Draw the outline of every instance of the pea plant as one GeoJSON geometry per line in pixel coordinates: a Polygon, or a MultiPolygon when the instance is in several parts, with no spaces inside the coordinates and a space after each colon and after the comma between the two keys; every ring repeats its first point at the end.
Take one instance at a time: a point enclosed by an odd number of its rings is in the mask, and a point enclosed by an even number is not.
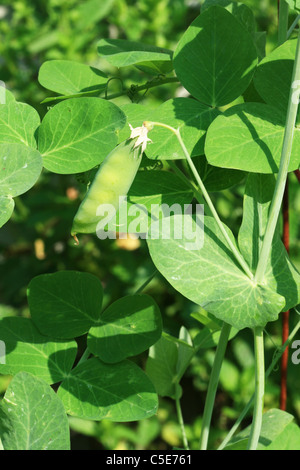
{"type": "Polygon", "coordinates": [[[158,396],[174,398],[182,434],[182,448],[190,449],[179,400],[184,392],[180,383],[193,358],[207,348],[216,348],[203,415],[199,449],[208,449],[210,425],[220,373],[228,342],[242,330],[252,329],[255,355],[255,388],[253,397],[218,449],[239,450],[300,448],[300,431],[291,414],[275,408],[263,413],[265,382],[300,328],[300,319],[267,368],[264,359],[264,331],[267,323],[277,321],[281,313],[289,310],[295,318],[300,312],[300,275],[282,242],[281,207],[288,175],[300,167],[299,101],[300,87],[300,37],[296,37],[300,15],[291,21],[300,11],[299,0],[280,0],[278,45],[270,54],[265,54],[266,34],[258,31],[252,11],[245,4],[221,0],[205,0],[199,15],[182,35],[174,51],[122,39],[100,39],[97,53],[111,65],[119,68],[131,66],[154,77],[146,83],[110,95],[109,86],[112,79],[99,69],[68,60],[51,60],[42,64],[38,78],[41,85],[57,95],[45,99],[48,109],[42,121],[34,108],[16,100],[11,92],[5,90],[5,103],[0,105],[1,227],[5,224],[14,210],[14,198],[28,191],[39,179],[42,171],[64,175],[95,174],[74,216],[73,226],[64,228],[75,238],[73,250],[83,250],[85,233],[100,239],[118,232],[120,236],[143,232],[156,271],[134,294],[125,296],[107,306],[102,302],[105,294],[101,280],[91,273],[69,270],[40,275],[32,279],[27,290],[30,318],[5,317],[0,320],[0,373],[13,375],[0,407],[0,434],[3,449],[70,449],[69,416],[98,421],[130,422],[148,418],[158,412],[158,396]],[[162,316],[156,300],[142,291],[158,272],[176,290],[200,309],[194,316],[203,326],[194,338],[183,325],[177,338],[163,331],[162,316]],[[237,236],[221,221],[210,194],[243,184],[244,193],[242,222],[237,236]],[[173,97],[155,108],[135,99],[149,89],[174,84],[183,86],[188,97],[173,97]],[[108,205],[114,208],[113,230],[106,230],[111,219],[104,215],[108,205]],[[145,371],[135,358],[149,349],[145,371]],[[78,338],[85,338],[86,351],[78,357],[78,338]],[[201,243],[190,250],[191,234],[199,234],[201,243]],[[191,229],[178,235],[176,231],[183,219],[191,229]],[[128,95],[128,103],[117,106],[113,100],[123,95],[128,95]],[[166,204],[171,210],[150,211],[155,204],[166,204]],[[244,427],[242,419],[252,411],[252,425],[244,427]],[[205,210],[199,216],[194,203],[205,210]],[[166,234],[166,226],[173,228],[166,234]]]}

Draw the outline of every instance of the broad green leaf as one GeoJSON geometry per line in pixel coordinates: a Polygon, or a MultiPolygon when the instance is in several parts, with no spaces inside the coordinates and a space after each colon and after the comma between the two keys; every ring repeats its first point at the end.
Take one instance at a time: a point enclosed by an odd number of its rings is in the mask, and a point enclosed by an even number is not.
{"type": "Polygon", "coordinates": [[[178,352],[176,343],[172,341],[166,336],[162,336],[156,344],[150,348],[146,366],[146,372],[153,384],[159,396],[168,396],[174,398],[176,391],[175,383],[174,379],[176,375],[177,356],[178,352]]]}
{"type": "MultiPolygon", "coordinates": [[[[190,204],[193,198],[193,191],[181,181],[174,173],[163,171],[151,170],[139,171],[128,194],[126,212],[127,210],[127,228],[122,224],[120,230],[129,233],[147,233],[147,230],[152,220],[170,215],[170,211],[179,210],[183,213],[188,205],[190,204]]],[[[119,222],[122,223],[119,213],[119,222]]]]}
{"type": "MultiPolygon", "coordinates": [[[[212,121],[218,116],[219,112],[194,100],[187,98],[176,98],[167,101],[154,110],[146,120],[163,123],[180,130],[181,136],[191,156],[202,155],[204,151],[205,134],[212,121]]],[[[147,146],[146,153],[149,159],[184,159],[185,157],[177,138],[170,130],[157,126],[149,133],[152,143],[147,146]]]]}
{"type": "Polygon", "coordinates": [[[46,382],[52,384],[61,381],[64,377],[72,368],[77,352],[77,345],[75,341],[60,341],[41,335],[31,319],[26,318],[16,317],[8,317],[0,320],[0,340],[4,342],[5,346],[5,364],[0,364],[0,373],[14,375],[21,371],[30,373],[42,379],[46,382]]]}
{"type": "Polygon", "coordinates": [[[76,98],[61,102],[51,109],[44,118],[39,130],[39,150],[42,154],[45,168],[56,173],[68,174],[86,171],[102,162],[111,150],[116,146],[118,139],[118,131],[125,125],[125,116],[121,110],[111,102],[98,98],[88,97],[90,98],[76,98]]]}
{"type": "Polygon", "coordinates": [[[206,187],[207,191],[211,192],[215,192],[224,190],[232,187],[236,185],[242,181],[245,177],[246,173],[242,171],[229,169],[225,168],[221,168],[208,164],[207,159],[203,156],[193,158],[193,161],[206,187]]]}
{"type": "MultiPolygon", "coordinates": [[[[120,130],[119,135],[119,143],[129,138],[131,133],[129,125],[130,123],[133,128],[141,127],[144,121],[149,119],[148,118],[155,109],[155,107],[153,107],[135,103],[131,103],[120,106],[120,108],[126,116],[127,124],[120,130]]],[[[150,133],[149,136],[150,138],[150,133]]]]}
{"type": "MultiPolygon", "coordinates": [[[[239,246],[244,257],[253,271],[256,269],[263,240],[268,219],[269,210],[275,188],[275,179],[274,175],[266,175],[252,174],[248,176],[245,192],[244,200],[243,219],[239,234],[239,246]]],[[[286,299],[285,311],[297,305],[300,301],[300,274],[293,265],[290,260],[281,239],[279,231],[276,231],[273,241],[271,252],[265,275],[265,279],[268,285],[286,299]]]]}
{"type": "Polygon", "coordinates": [[[0,163],[1,167],[0,176],[0,196],[16,197],[26,192],[35,184],[39,177],[42,170],[42,158],[39,152],[36,150],[23,144],[11,143],[13,144],[0,144],[0,163]]]}
{"type": "Polygon", "coordinates": [[[266,49],[267,35],[266,31],[262,31],[264,32],[255,32],[254,38],[254,42],[257,50],[259,61],[260,61],[265,58],[266,54],[266,49]]]}
{"type": "MultiPolygon", "coordinates": [[[[127,122],[134,127],[140,127],[145,120],[163,123],[180,130],[181,136],[188,150],[192,156],[196,155],[200,155],[204,153],[204,148],[205,136],[207,129],[211,123],[218,115],[219,111],[211,108],[189,98],[176,98],[167,101],[154,109],[147,106],[139,105],[135,104],[125,105],[122,108],[127,117],[127,122]]],[[[156,125],[149,134],[152,142],[148,144],[146,151],[147,157],[151,159],[181,159],[185,158],[181,147],[176,137],[171,131],[156,125]]],[[[123,139],[129,137],[130,133],[129,125],[125,127],[120,135],[123,139]]]]}
{"type": "Polygon", "coordinates": [[[251,82],[257,62],[257,52],[251,36],[234,16],[222,7],[212,6],[197,17],[181,38],[174,53],[174,67],[176,74],[184,87],[196,98],[203,103],[216,107],[226,105],[232,102],[244,92],[251,82]]]}
{"type": "Polygon", "coordinates": [[[147,232],[152,220],[156,220],[168,216],[176,211],[185,212],[189,206],[193,198],[193,191],[173,173],[168,171],[150,170],[139,171],[130,189],[126,200],[122,204],[116,216],[115,220],[105,228],[106,230],[117,231],[123,234],[136,234],[142,238],[146,237],[147,232]]]}
{"type": "Polygon", "coordinates": [[[148,170],[144,171],[139,171],[132,185],[128,194],[128,200],[130,204],[135,204],[144,205],[150,213],[152,205],[159,205],[166,204],[171,207],[172,205],[177,203],[181,205],[190,203],[193,197],[193,190],[188,186],[176,175],[168,171],[148,170]]]}
{"type": "Polygon", "coordinates": [[[271,444],[267,446],[266,450],[300,450],[300,428],[296,423],[292,422],[285,427],[284,431],[278,437],[273,440],[271,444]]]}
{"type": "MultiPolygon", "coordinates": [[[[207,134],[205,149],[207,159],[210,164],[216,166],[241,170],[258,173],[277,173],[279,168],[285,128],[280,115],[276,109],[261,103],[247,103],[235,106],[216,118],[209,128],[207,134]]],[[[298,168],[299,164],[300,140],[300,130],[295,130],[292,153],[289,169],[289,172],[298,168]]]]}
{"type": "Polygon", "coordinates": [[[14,377],[9,385],[1,404],[0,409],[0,435],[3,446],[5,450],[70,450],[70,437],[68,419],[62,403],[50,386],[43,381],[25,372],[20,372],[14,377]]]}
{"type": "Polygon", "coordinates": [[[156,61],[163,62],[170,62],[172,58],[172,51],[167,49],[161,48],[138,42],[121,39],[101,39],[98,44],[98,51],[99,55],[104,57],[110,64],[116,67],[123,67],[151,61],[150,62],[156,61]]]}
{"type": "Polygon", "coordinates": [[[5,196],[0,196],[0,228],[9,220],[13,212],[14,208],[14,201],[11,197],[5,196]]]}
{"type": "MultiPolygon", "coordinates": [[[[290,429],[289,427],[295,418],[290,414],[278,409],[272,409],[264,413],[258,446],[256,450],[283,450],[287,444],[285,437],[286,432],[290,429]],[[284,443],[283,447],[280,446],[284,443]]],[[[235,436],[226,447],[225,450],[246,450],[248,439],[250,435],[250,425],[248,427],[235,436]]],[[[299,435],[298,437],[297,447],[299,448],[299,435]]]]}
{"type": "Polygon", "coordinates": [[[28,287],[28,300],[31,316],[33,321],[38,328],[44,335],[61,339],[72,338],[85,334],[89,329],[93,325],[98,321],[101,310],[103,294],[103,289],[100,280],[95,276],[85,272],[69,271],[59,271],[52,274],[43,274],[33,278],[28,287]]]}
{"type": "Polygon", "coordinates": [[[121,298],[116,301],[107,308],[100,316],[100,320],[98,325],[93,327],[89,330],[87,342],[89,350],[103,361],[107,363],[114,363],[119,362],[129,357],[137,355],[146,350],[160,338],[162,330],[162,324],[161,315],[158,306],[150,296],[146,295],[134,295],[121,298]]]}
{"type": "MultiPolygon", "coordinates": [[[[239,330],[248,327],[263,326],[270,321],[276,320],[285,303],[284,298],[278,294],[267,285],[261,286],[253,284],[240,268],[228,248],[221,232],[213,218],[207,216],[203,225],[192,220],[190,216],[184,217],[176,216],[170,218],[169,222],[165,219],[165,226],[154,232],[155,236],[147,240],[152,259],[157,268],[161,273],[176,290],[189,299],[222,320],[230,324],[239,330]],[[182,232],[180,237],[179,230],[181,226],[190,227],[182,232]],[[192,236],[196,239],[195,246],[191,247],[191,241],[192,236]],[[173,236],[169,236],[169,229],[168,225],[172,226],[170,232],[173,236]]],[[[233,235],[225,225],[226,231],[234,243],[233,235]]]]}
{"type": "Polygon", "coordinates": [[[125,361],[112,365],[103,363],[97,358],[92,358],[74,368],[69,375],[62,383],[58,391],[58,395],[64,404],[67,413],[73,416],[94,420],[99,420],[106,419],[112,421],[123,422],[134,421],[149,417],[156,413],[158,404],[157,397],[152,384],[144,372],[135,364],[129,361],[125,361]]]}
{"type": "Polygon", "coordinates": [[[255,32],[256,28],[256,24],[254,15],[252,11],[249,7],[242,3],[234,1],[226,0],[205,0],[201,8],[202,13],[208,8],[212,6],[218,5],[224,7],[228,11],[235,16],[235,17],[251,34],[255,32]]]}
{"type": "Polygon", "coordinates": [[[290,8],[296,11],[300,11],[300,0],[287,0],[285,1],[289,4],[290,8]]]}
{"type": "Polygon", "coordinates": [[[108,78],[101,70],[81,63],[67,60],[51,60],[43,63],[39,71],[38,80],[43,87],[60,94],[65,95],[72,95],[84,91],[97,90],[102,91],[105,89],[108,78]]]}
{"type": "Polygon", "coordinates": [[[206,327],[207,327],[212,330],[221,330],[222,326],[223,326],[223,322],[215,317],[210,313],[201,308],[200,309],[200,310],[191,314],[191,316],[199,322],[206,327]]]}
{"type": "Polygon", "coordinates": [[[13,93],[8,90],[5,86],[4,82],[1,82],[0,80],[0,105],[7,104],[11,103],[9,102],[14,102],[16,101],[14,96],[13,93]]]}
{"type": "MultiPolygon", "coordinates": [[[[262,60],[257,68],[254,78],[254,85],[259,94],[264,100],[268,104],[276,108],[279,112],[284,122],[286,117],[291,86],[296,49],[297,40],[293,39],[288,41],[287,41],[268,55],[262,60]],[[273,80],[275,76],[277,80],[273,80]]],[[[295,92],[297,92],[298,85],[296,84],[295,92]]],[[[298,121],[299,119],[299,112],[298,114],[298,121]]]]}
{"type": "MultiPolygon", "coordinates": [[[[145,73],[155,76],[167,74],[173,71],[173,65],[171,60],[168,61],[164,60],[152,60],[154,61],[149,61],[141,62],[134,64],[135,67],[145,73]]],[[[170,51],[170,55],[172,56],[172,54],[170,51]]]]}
{"type": "Polygon", "coordinates": [[[40,123],[40,118],[36,110],[27,104],[13,101],[0,107],[0,143],[21,143],[29,146],[35,148],[37,147],[36,137],[36,133],[40,123]]]}
{"type": "Polygon", "coordinates": [[[184,340],[173,337],[164,333],[157,343],[150,348],[146,366],[146,370],[147,374],[154,385],[159,396],[168,396],[175,399],[176,393],[176,386],[179,382],[195,352],[191,344],[185,342],[184,340]]]}

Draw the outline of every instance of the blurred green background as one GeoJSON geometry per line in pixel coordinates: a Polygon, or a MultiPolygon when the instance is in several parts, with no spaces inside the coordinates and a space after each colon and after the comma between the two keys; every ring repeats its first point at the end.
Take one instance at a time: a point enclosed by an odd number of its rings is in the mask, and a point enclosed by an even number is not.
{"type": "MultiPolygon", "coordinates": [[[[97,55],[97,42],[102,38],[125,38],[173,49],[184,31],[200,12],[200,0],[67,0],[6,0],[0,4],[0,78],[19,100],[36,107],[42,118],[48,107],[40,102],[52,94],[41,87],[37,80],[39,68],[44,61],[52,59],[65,59],[74,60],[100,68],[111,76],[120,77],[125,87],[135,84],[142,84],[153,78],[133,68],[115,69],[97,55]]],[[[16,207],[13,217],[0,231],[0,315],[29,315],[26,297],[27,285],[34,276],[64,269],[86,271],[97,275],[105,286],[105,304],[136,290],[154,270],[144,241],[123,244],[113,240],[100,241],[94,236],[83,236],[79,247],[75,247],[70,235],[71,223],[79,203],[78,194],[85,191],[86,185],[78,178],[44,172],[37,185],[23,196],[15,199],[16,207]]],[[[121,424],[105,421],[98,423],[71,418],[72,449],[165,449],[182,446],[174,402],[168,399],[161,399],[158,415],[139,423],[121,424]]],[[[212,423],[211,445],[215,445],[224,436],[253,392],[254,363],[251,333],[243,330],[230,344],[224,365],[212,423]]],[[[214,350],[204,350],[195,357],[182,382],[183,392],[182,402],[183,414],[192,447],[196,447],[199,438],[204,401],[214,354],[214,350]]],[[[197,308],[174,291],[161,277],[157,276],[144,291],[153,296],[161,308],[165,332],[176,335],[183,324],[191,333],[202,327],[189,315],[197,308]]],[[[243,184],[212,196],[222,219],[237,233],[242,214],[242,197],[244,188],[243,184]]],[[[258,31],[268,31],[267,51],[271,51],[277,44],[277,2],[269,0],[248,0],[243,2],[252,8],[257,18],[258,31]]],[[[300,188],[295,177],[291,174],[291,257],[300,268],[300,188]]],[[[300,383],[299,366],[294,366],[289,361],[288,411],[295,414],[300,424],[300,383]]],[[[139,97],[141,102],[158,103],[175,96],[178,91],[175,85],[150,89],[147,94],[139,97]]],[[[268,325],[266,340],[266,364],[270,363],[276,347],[280,344],[281,321],[268,325]]],[[[268,380],[266,392],[266,408],[279,407],[279,369],[268,380]]],[[[4,393],[10,377],[0,376],[0,394],[4,393]]],[[[110,84],[109,92],[120,91],[120,80],[112,80],[110,84]]],[[[127,96],[117,99],[116,104],[131,102],[127,96]]],[[[147,354],[135,360],[144,365],[147,354]]]]}

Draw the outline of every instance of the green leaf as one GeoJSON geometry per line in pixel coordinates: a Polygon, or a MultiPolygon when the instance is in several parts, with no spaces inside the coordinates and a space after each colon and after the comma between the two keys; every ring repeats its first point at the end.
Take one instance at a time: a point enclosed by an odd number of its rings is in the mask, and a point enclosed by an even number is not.
{"type": "MultiPolygon", "coordinates": [[[[288,434],[296,448],[292,450],[299,450],[300,439],[298,426],[296,432],[294,426],[290,427],[293,423],[294,417],[290,414],[278,409],[272,409],[263,414],[262,426],[257,450],[282,450],[286,449],[288,443],[286,438],[288,434]],[[291,431],[296,433],[293,437],[291,431]]],[[[250,425],[236,436],[235,436],[226,447],[225,450],[246,450],[248,440],[250,433],[250,425]]]]}
{"type": "Polygon", "coordinates": [[[163,335],[155,345],[150,348],[146,366],[146,372],[155,387],[158,394],[163,397],[167,396],[172,398],[176,398],[176,386],[180,381],[189,364],[191,359],[195,353],[193,346],[182,339],[183,335],[187,333],[185,329],[181,331],[181,338],[179,339],[165,333],[163,335]]]}
{"type": "Polygon", "coordinates": [[[161,315],[158,306],[150,296],[146,295],[133,295],[120,298],[111,305],[101,314],[99,325],[93,327],[89,330],[88,339],[88,347],[91,352],[103,361],[107,363],[115,363],[132,356],[137,355],[146,350],[160,338],[162,330],[162,324],[161,315]]]}
{"type": "Polygon", "coordinates": [[[5,364],[0,364],[0,373],[14,375],[21,371],[27,372],[42,379],[47,383],[52,384],[60,381],[68,374],[72,367],[77,353],[77,345],[75,341],[58,341],[54,339],[50,339],[40,334],[31,319],[16,317],[8,317],[0,320],[0,340],[4,342],[5,346],[5,364]]]}
{"type": "Polygon", "coordinates": [[[76,98],[61,102],[51,109],[44,118],[39,130],[39,150],[42,154],[45,168],[56,173],[68,174],[86,171],[102,162],[111,150],[116,146],[118,139],[117,132],[125,125],[125,115],[117,106],[110,102],[97,98],[91,97],[87,98],[76,98]]]}
{"type": "MultiPolygon", "coordinates": [[[[208,161],[211,165],[241,170],[258,173],[277,173],[279,169],[280,161],[285,129],[284,122],[276,109],[261,103],[245,103],[231,108],[223,114],[217,117],[208,129],[205,148],[206,156],[208,161]]],[[[289,168],[289,172],[297,169],[299,165],[300,139],[300,131],[296,130],[294,137],[292,154],[289,168]]]]}
{"type": "Polygon", "coordinates": [[[183,86],[196,98],[203,103],[216,107],[223,106],[232,102],[244,92],[251,82],[257,62],[257,52],[251,36],[234,16],[222,7],[213,6],[197,17],[181,38],[174,54],[174,69],[183,86]]]}
{"type": "Polygon", "coordinates": [[[50,386],[43,381],[25,372],[19,372],[12,380],[8,387],[0,407],[0,436],[5,450],[70,450],[70,440],[68,419],[63,406],[60,400],[50,386]]]}
{"type": "MultiPolygon", "coordinates": [[[[219,112],[196,101],[188,98],[176,98],[167,101],[161,105],[148,116],[147,120],[160,122],[180,130],[181,136],[191,156],[200,155],[204,153],[205,134],[212,121],[218,116],[219,112]]],[[[170,130],[157,126],[155,126],[149,135],[153,143],[148,145],[146,152],[149,159],[184,159],[185,157],[177,138],[170,130]]]]}
{"type": "Polygon", "coordinates": [[[10,197],[4,196],[0,196],[0,228],[9,220],[13,212],[15,203],[14,204],[14,200],[10,197]]]}
{"type": "Polygon", "coordinates": [[[175,380],[176,374],[177,356],[178,352],[176,343],[164,335],[159,340],[155,345],[150,348],[146,366],[146,372],[153,384],[159,396],[168,396],[174,398],[176,393],[175,380]]]}
{"type": "Polygon", "coordinates": [[[158,404],[156,395],[152,384],[144,372],[135,364],[129,361],[125,361],[112,365],[106,364],[102,362],[97,358],[92,358],[74,368],[66,379],[62,383],[58,391],[58,395],[64,404],[67,413],[73,416],[94,420],[99,420],[106,419],[112,421],[123,422],[134,421],[149,417],[156,413],[158,404]]]}
{"type": "Polygon", "coordinates": [[[105,230],[118,231],[123,234],[135,234],[145,239],[149,227],[152,221],[165,217],[177,210],[183,213],[190,204],[193,198],[193,191],[176,175],[168,171],[150,170],[144,170],[138,172],[127,196],[127,200],[123,202],[119,211],[117,212],[115,221],[113,221],[113,226],[106,226],[105,230]]]}
{"type": "Polygon", "coordinates": [[[40,83],[43,87],[60,94],[65,95],[70,95],[85,91],[96,90],[102,91],[105,89],[108,78],[101,70],[81,63],[67,60],[52,60],[44,62],[40,68],[38,79],[40,83]]]}
{"type": "Polygon", "coordinates": [[[294,10],[295,11],[300,11],[300,0],[287,0],[285,1],[289,4],[290,8],[294,10]]]}
{"type": "Polygon", "coordinates": [[[13,93],[8,90],[3,82],[0,81],[0,106],[4,104],[9,104],[10,102],[14,102],[16,101],[14,96],[13,93]]]}
{"type": "MultiPolygon", "coordinates": [[[[251,268],[255,272],[258,262],[260,252],[267,224],[270,207],[276,183],[274,175],[264,175],[252,174],[248,176],[245,192],[244,200],[243,219],[239,234],[239,244],[241,252],[251,268]]],[[[300,275],[289,259],[287,252],[281,239],[279,231],[277,230],[274,237],[270,256],[265,275],[265,280],[268,286],[287,299],[284,310],[288,310],[297,305],[300,301],[300,275]]]]}
{"type": "Polygon", "coordinates": [[[37,144],[35,136],[40,123],[40,118],[36,110],[27,104],[13,101],[8,104],[0,106],[0,143],[21,143],[36,148],[37,144]]]}
{"type": "Polygon", "coordinates": [[[224,190],[232,187],[238,184],[245,178],[246,174],[245,172],[236,170],[221,168],[208,164],[207,159],[203,156],[198,157],[194,157],[193,161],[203,181],[208,192],[215,192],[224,190]]]}
{"type": "Polygon", "coordinates": [[[40,154],[37,150],[22,144],[0,144],[0,196],[16,197],[26,192],[35,184],[39,177],[42,169],[42,159],[40,154]]]}
{"type": "Polygon", "coordinates": [[[98,51],[99,55],[104,57],[110,64],[116,67],[123,67],[140,63],[158,61],[160,62],[171,61],[173,52],[170,50],[138,42],[121,39],[101,39],[98,44],[98,51]]]}
{"type": "MultiPolygon", "coordinates": [[[[211,108],[189,98],[175,98],[167,101],[154,109],[146,106],[136,104],[124,105],[122,108],[127,117],[127,122],[134,127],[140,127],[145,120],[163,123],[175,128],[179,128],[183,140],[188,150],[193,155],[200,155],[204,153],[205,134],[212,121],[219,115],[219,111],[211,108]]],[[[147,146],[146,153],[148,158],[153,159],[184,159],[185,157],[176,137],[171,131],[161,127],[155,126],[149,136],[153,142],[147,146]]],[[[126,126],[120,134],[120,138],[125,139],[129,137],[130,133],[130,128],[126,126]]]]}
{"type": "MultiPolygon", "coordinates": [[[[276,108],[279,112],[283,121],[285,121],[287,112],[292,79],[294,63],[296,51],[297,40],[292,39],[286,42],[269,54],[262,60],[257,68],[254,78],[254,85],[257,91],[266,103],[276,108]],[[275,76],[277,80],[273,80],[275,76]]],[[[299,112],[298,114],[298,122],[299,120],[299,112]]],[[[295,93],[297,90],[295,87],[295,93]]]]}
{"type": "Polygon", "coordinates": [[[102,304],[103,290],[101,283],[97,277],[88,273],[73,271],[59,271],[52,274],[43,274],[33,278],[28,287],[28,300],[31,317],[38,328],[44,335],[61,339],[72,338],[82,335],[88,331],[90,327],[96,323],[99,319],[102,304]]]}
{"type": "Polygon", "coordinates": [[[201,12],[204,12],[208,8],[212,6],[218,5],[223,7],[232,14],[233,14],[238,21],[252,34],[256,31],[256,24],[254,15],[251,9],[247,6],[242,3],[234,1],[226,0],[205,0],[201,8],[201,12]]]}
{"type": "Polygon", "coordinates": [[[127,120],[127,124],[121,129],[118,136],[119,138],[119,143],[129,138],[131,133],[130,128],[128,124],[131,124],[133,128],[138,127],[142,127],[143,121],[148,120],[148,118],[155,109],[156,108],[151,106],[134,103],[122,105],[121,104],[120,108],[126,116],[127,120]]]}
{"type": "Polygon", "coordinates": [[[178,209],[183,213],[185,209],[184,205],[189,205],[193,198],[193,191],[180,180],[175,174],[166,171],[150,170],[138,172],[136,177],[128,194],[127,205],[123,210],[127,210],[127,223],[125,227],[120,217],[120,212],[117,214],[118,220],[121,225],[122,232],[131,233],[146,233],[151,221],[165,216],[170,215],[169,210],[178,209]]]}
{"type": "Polygon", "coordinates": [[[128,200],[130,204],[144,205],[150,213],[151,209],[151,206],[156,204],[160,206],[163,204],[170,206],[177,203],[181,205],[188,204],[190,203],[193,197],[193,190],[188,186],[175,174],[168,171],[150,170],[139,171],[128,193],[128,200]]]}
{"type": "MultiPolygon", "coordinates": [[[[222,233],[214,220],[208,216],[204,218],[204,224],[191,220],[191,216],[185,216],[184,220],[178,215],[165,220],[165,226],[154,232],[155,237],[149,238],[147,242],[152,259],[157,268],[173,287],[183,295],[220,319],[230,324],[239,330],[247,327],[264,326],[267,322],[276,320],[285,303],[284,298],[278,294],[267,285],[260,286],[253,283],[237,265],[235,259],[225,243],[222,233]],[[182,231],[182,237],[178,236],[179,228],[183,226],[187,229],[182,231]],[[191,247],[191,238],[196,241],[195,246],[191,247]],[[169,237],[169,225],[171,235],[174,231],[175,236],[169,237]]],[[[234,244],[233,235],[225,225],[225,227],[234,244]]]]}

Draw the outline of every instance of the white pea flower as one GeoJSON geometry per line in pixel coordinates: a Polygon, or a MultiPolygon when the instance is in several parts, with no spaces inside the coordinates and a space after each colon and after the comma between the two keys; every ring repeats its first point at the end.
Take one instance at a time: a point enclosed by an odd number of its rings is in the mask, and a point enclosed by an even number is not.
{"type": "Polygon", "coordinates": [[[129,126],[131,130],[130,138],[132,139],[138,137],[138,138],[134,146],[134,148],[136,148],[141,145],[142,145],[142,152],[144,152],[146,148],[148,142],[152,142],[152,140],[148,138],[148,133],[152,128],[147,121],[146,123],[145,121],[141,127],[133,128],[130,123],[129,126]]]}

